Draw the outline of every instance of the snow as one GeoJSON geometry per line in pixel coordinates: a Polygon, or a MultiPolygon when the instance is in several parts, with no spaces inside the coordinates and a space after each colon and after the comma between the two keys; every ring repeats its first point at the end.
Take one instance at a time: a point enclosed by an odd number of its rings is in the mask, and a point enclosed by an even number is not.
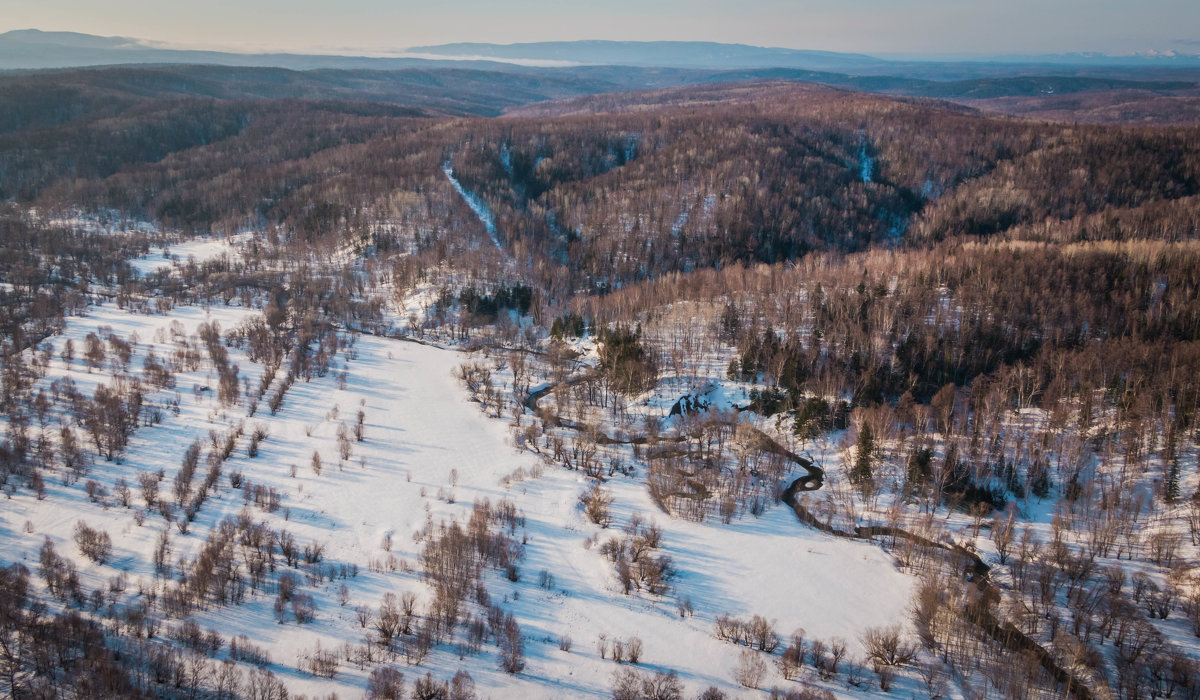
{"type": "Polygon", "coordinates": [[[498,235],[494,217],[486,203],[476,195],[466,190],[454,176],[452,165],[448,161],[443,167],[444,173],[458,194],[462,197],[484,226],[486,231],[496,247],[502,249],[503,247],[498,235]]]}
{"type": "MultiPolygon", "coordinates": [[[[731,671],[739,650],[712,635],[713,618],[722,613],[770,618],[782,637],[803,627],[808,638],[841,636],[855,649],[865,627],[903,621],[913,583],[877,545],[832,538],[802,526],[785,507],[725,524],[671,519],[656,509],[642,480],[619,477],[608,482],[615,499],[613,527],[604,531],[584,518],[576,499],[588,484],[579,474],[545,465],[535,455],[514,449],[505,421],[485,417],[450,374],[466,358],[457,351],[367,335],[357,341],[352,358],[340,354],[328,376],[296,381],[277,416],[270,416],[264,404],[253,417],[246,417],[244,405],[221,410],[211,392],[193,396],[192,385],[216,385],[209,369],[179,375],[180,415],[165,411],[163,424],[138,429],[121,463],[98,460],[83,481],[70,486],[47,478],[48,498],[38,502],[27,489],[18,490],[0,513],[0,548],[6,561],[36,562],[41,539],[49,535],[61,555],[76,558],[87,589],[98,587],[122,570],[129,576],[129,598],[140,584],[153,585],[152,549],[165,521],[151,513],[142,526],[110,495],[107,505],[88,501],[82,482],[94,478],[111,493],[116,479],[123,476],[135,491],[138,471],[166,471],[165,493],[189,442],[238,421],[270,431],[256,459],[247,457],[244,438],[226,465],[219,490],[205,505],[186,536],[171,528],[174,557],[194,557],[212,526],[245,508],[241,494],[228,486],[227,474],[240,470],[250,482],[280,489],[284,507],[272,514],[250,507],[254,518],[291,532],[299,543],[324,542],[327,563],[358,565],[358,576],[305,587],[318,601],[317,619],[311,624],[277,623],[271,609],[273,595],[259,592],[240,605],[197,612],[195,620],[230,637],[243,633],[272,653],[273,669],[294,692],[358,696],[365,685],[365,672],[343,662],[334,680],[320,679],[295,669],[298,655],[363,641],[352,607],[361,603],[375,608],[385,592],[416,591],[425,606],[431,597],[417,570],[421,546],[411,535],[427,522],[466,521],[475,499],[511,499],[527,517],[525,555],[517,584],[491,571],[485,579],[491,598],[515,614],[525,637],[528,667],[514,677],[497,669],[494,646],[462,661],[450,646],[442,645],[419,667],[400,667],[410,679],[429,671],[443,680],[465,667],[491,698],[606,697],[617,665],[597,655],[596,639],[640,637],[645,645],[644,668],[678,671],[691,695],[711,683],[735,692],[731,671]],[[679,570],[674,595],[621,594],[611,563],[584,541],[616,535],[636,511],[664,528],[664,549],[679,570]],[[78,519],[112,534],[114,557],[103,567],[79,558],[70,534],[78,519]],[[340,467],[336,449],[338,423],[352,423],[361,403],[366,414],[365,440],[340,467]],[[413,568],[372,570],[370,563],[387,559],[381,543],[391,533],[393,555],[413,568]],[[691,598],[696,615],[681,619],[676,610],[676,598],[691,598]],[[538,573],[545,568],[556,578],[551,591],[538,586],[538,573]],[[350,590],[351,604],[339,606],[336,590],[344,582],[350,590]],[[558,649],[558,639],[568,633],[575,643],[570,654],[558,649]],[[315,450],[325,466],[319,476],[309,467],[315,450]],[[343,368],[349,373],[343,390],[334,376],[343,368]]],[[[168,330],[176,321],[191,335],[200,322],[216,320],[225,331],[256,312],[238,307],[180,307],[167,316],[136,315],[107,304],[71,321],[63,335],[54,339],[55,353],[45,383],[69,374],[87,396],[106,373],[87,373],[78,359],[69,370],[57,355],[68,337],[80,348],[84,337],[107,326],[126,339],[135,330],[140,340],[131,368],[137,369],[151,346],[160,357],[170,353],[168,330]]],[[[230,347],[230,361],[255,383],[261,368],[230,347]]],[[[186,250],[193,256],[221,251],[225,243],[206,241],[186,250]]],[[[148,403],[165,404],[175,391],[149,395],[148,403]]],[[[767,684],[783,682],[772,667],[767,684]]]]}
{"type": "Polygon", "coordinates": [[[199,262],[236,252],[236,245],[249,239],[252,234],[245,233],[226,238],[210,237],[195,238],[174,246],[166,246],[153,250],[148,255],[130,260],[131,267],[141,276],[151,275],[161,269],[170,268],[175,262],[185,262],[191,259],[199,262]]]}
{"type": "Polygon", "coordinates": [[[865,145],[860,149],[860,161],[859,165],[860,177],[864,183],[868,183],[872,182],[872,176],[874,164],[874,160],[867,152],[865,145]]]}

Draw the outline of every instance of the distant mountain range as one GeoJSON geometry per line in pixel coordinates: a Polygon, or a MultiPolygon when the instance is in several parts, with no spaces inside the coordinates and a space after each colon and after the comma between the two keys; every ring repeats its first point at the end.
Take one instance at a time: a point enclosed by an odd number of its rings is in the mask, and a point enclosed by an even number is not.
{"type": "Polygon", "coordinates": [[[842,71],[858,68],[878,69],[893,62],[861,54],[759,47],[740,44],[670,41],[639,42],[585,41],[522,43],[516,44],[456,43],[433,46],[411,47],[410,52],[438,56],[468,56],[502,61],[521,60],[559,61],[595,65],[617,65],[717,69],[761,68],[771,67],[842,71]]]}
{"type": "MultiPolygon", "coordinates": [[[[0,35],[0,70],[57,68],[129,64],[195,64],[250,67],[275,67],[302,70],[322,68],[390,70],[415,67],[464,66],[464,61],[427,59],[402,56],[382,57],[279,53],[244,53],[166,48],[143,40],[124,37],[104,37],[71,32],[49,32],[30,29],[11,31],[0,35]]],[[[506,65],[498,62],[481,61],[480,65],[495,67],[506,65]]]]}
{"type": "Polygon", "coordinates": [[[1119,56],[1080,54],[981,57],[977,56],[938,57],[922,60],[898,56],[884,58],[859,54],[777,48],[707,42],[662,41],[648,42],[608,41],[543,42],[514,44],[460,43],[415,47],[387,56],[365,56],[288,53],[244,53],[170,48],[140,39],[26,29],[0,34],[0,70],[57,68],[125,64],[193,64],[287,68],[301,70],[324,68],[390,70],[410,68],[467,67],[507,71],[538,68],[596,65],[706,70],[751,70],[772,68],[865,75],[947,80],[1058,73],[1069,67],[1074,75],[1094,75],[1101,68],[1107,77],[1127,77],[1112,72],[1117,68],[1200,69],[1200,56],[1169,52],[1119,56]]]}
{"type": "Polygon", "coordinates": [[[1078,53],[1023,55],[872,56],[863,54],[761,47],[739,44],[674,41],[637,42],[617,41],[570,41],[503,44],[479,43],[455,43],[432,46],[411,47],[410,52],[438,56],[467,56],[491,60],[562,61],[590,64],[733,69],[774,67],[847,72],[895,71],[896,67],[914,63],[991,63],[1037,65],[1175,65],[1190,67],[1200,66],[1200,54],[1152,51],[1121,56],[1093,53],[1078,53]]]}

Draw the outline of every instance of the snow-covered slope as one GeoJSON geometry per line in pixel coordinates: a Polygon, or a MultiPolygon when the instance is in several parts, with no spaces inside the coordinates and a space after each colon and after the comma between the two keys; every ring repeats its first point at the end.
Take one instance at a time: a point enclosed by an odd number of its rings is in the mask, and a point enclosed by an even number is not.
{"type": "MultiPolygon", "coordinates": [[[[194,557],[216,523],[243,512],[295,536],[297,542],[324,544],[324,564],[358,574],[301,584],[318,602],[313,623],[278,622],[272,609],[275,591],[250,593],[243,604],[197,610],[192,618],[230,638],[243,634],[270,651],[274,671],[296,692],[356,697],[364,689],[367,672],[344,660],[331,680],[296,669],[307,653],[364,641],[354,607],[377,608],[385,593],[416,592],[423,607],[432,599],[417,562],[422,545],[414,535],[426,525],[468,520],[474,501],[510,499],[526,517],[518,582],[493,571],[484,576],[492,600],[516,615],[524,637],[528,666],[517,676],[499,670],[494,646],[461,659],[454,644],[442,644],[418,667],[399,666],[411,679],[428,672],[441,679],[466,668],[487,697],[547,698],[607,695],[617,666],[597,653],[598,638],[643,640],[642,668],[678,671],[690,694],[712,684],[733,690],[732,670],[739,650],[712,635],[717,614],[763,615],[783,637],[802,627],[810,637],[844,637],[854,651],[863,628],[904,620],[912,583],[877,546],[826,537],[800,525],[781,507],[725,525],[674,520],[657,511],[640,479],[618,477],[607,482],[614,498],[612,527],[604,531],[585,518],[577,499],[588,483],[577,473],[545,466],[534,454],[514,448],[505,422],[484,416],[452,376],[462,352],[366,335],[336,358],[328,375],[295,382],[276,416],[262,406],[248,418],[245,403],[222,408],[211,389],[217,379],[207,367],[179,375],[177,389],[149,393],[147,405],[167,406],[178,399],[179,413],[163,410],[161,424],[140,427],[120,461],[97,460],[82,480],[68,486],[55,479],[41,501],[28,490],[17,491],[0,510],[0,547],[5,559],[35,566],[45,536],[79,565],[86,589],[98,588],[122,572],[130,582],[124,593],[113,596],[118,605],[136,600],[138,590],[162,589],[151,560],[159,532],[169,531],[174,559],[194,557]],[[185,535],[154,512],[136,524],[138,473],[165,470],[164,495],[189,443],[240,422],[269,432],[256,458],[248,458],[243,437],[223,469],[282,494],[282,507],[273,513],[254,507],[223,478],[185,535]],[[679,569],[671,594],[622,593],[611,564],[590,542],[617,532],[636,512],[663,527],[663,548],[679,569]],[[104,566],[79,557],[71,534],[78,520],[113,536],[114,554],[104,566]],[[364,442],[354,442],[349,460],[339,460],[337,435],[340,424],[353,424],[360,406],[365,416],[364,442]],[[120,477],[134,488],[133,504],[124,508],[114,494],[120,477]],[[92,502],[85,493],[86,480],[95,480],[107,494],[92,502]],[[680,617],[676,601],[687,598],[695,615],[680,617]],[[563,635],[574,640],[570,653],[559,649],[563,635]],[[323,460],[320,475],[312,467],[314,452],[323,460]],[[339,602],[339,586],[349,589],[345,606],[339,602]]],[[[181,307],[164,316],[135,315],[107,304],[72,322],[54,342],[53,358],[42,386],[68,375],[88,397],[107,371],[88,372],[78,356],[68,369],[60,355],[68,337],[81,349],[88,333],[138,337],[131,366],[138,369],[150,349],[161,357],[172,353],[172,338],[193,335],[200,323],[217,321],[226,331],[257,312],[235,307],[181,307]]],[[[262,368],[232,346],[229,357],[248,384],[256,383],[262,368]]]]}

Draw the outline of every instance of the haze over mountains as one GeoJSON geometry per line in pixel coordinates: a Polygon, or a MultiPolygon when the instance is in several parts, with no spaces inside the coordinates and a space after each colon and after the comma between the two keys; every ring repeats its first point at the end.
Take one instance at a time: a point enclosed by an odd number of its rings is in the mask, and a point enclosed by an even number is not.
{"type": "Polygon", "coordinates": [[[471,64],[512,71],[513,67],[566,67],[578,65],[606,65],[706,69],[788,68],[806,70],[932,78],[943,74],[951,78],[1024,72],[1043,73],[1050,69],[1131,66],[1200,69],[1200,55],[1177,53],[1149,53],[1124,56],[1081,54],[958,57],[953,60],[926,61],[910,58],[891,60],[862,54],[776,48],[708,42],[668,41],[575,41],[508,44],[460,43],[413,47],[384,56],[235,52],[173,48],[141,39],[27,29],[0,33],[0,69],[36,69],[132,63],[175,63],[283,67],[296,69],[335,68],[388,69],[471,64]]]}
{"type": "Polygon", "coordinates": [[[504,44],[480,43],[455,43],[433,46],[411,47],[411,52],[447,56],[472,56],[502,60],[555,60],[599,64],[724,68],[772,66],[835,70],[846,70],[853,66],[868,72],[883,70],[895,71],[896,67],[915,62],[972,62],[1033,64],[1100,65],[1143,65],[1151,63],[1200,66],[1200,55],[1177,52],[1142,52],[1126,55],[1110,55],[1099,53],[1080,53],[1017,55],[896,56],[882,57],[852,53],[774,48],[711,42],[665,41],[641,42],[606,41],[569,41],[504,44]]]}
{"type": "Polygon", "coordinates": [[[37,69],[136,63],[141,64],[163,63],[282,67],[297,69],[330,68],[360,68],[393,69],[417,65],[434,66],[444,62],[402,57],[380,58],[376,57],[309,55],[281,53],[245,53],[165,48],[143,40],[124,37],[104,37],[72,32],[48,32],[30,29],[11,31],[0,35],[0,69],[37,69]]]}
{"type": "Polygon", "coordinates": [[[175,49],[138,39],[22,29],[0,35],[0,81],[0,124],[19,125],[33,119],[29,101],[41,102],[49,83],[62,90],[56,103],[43,105],[62,115],[81,114],[99,102],[128,105],[130,99],[165,98],[352,100],[403,106],[411,114],[497,116],[506,110],[539,102],[610,93],[717,83],[778,81],[818,83],[848,90],[946,100],[1004,113],[1093,122],[1187,123],[1200,115],[1200,64],[1181,57],[1136,63],[1109,57],[1037,57],[1040,63],[1005,60],[944,62],[887,60],[865,55],[698,42],[572,41],[506,45],[466,43],[416,47],[389,57],[272,53],[241,53],[175,49]]]}

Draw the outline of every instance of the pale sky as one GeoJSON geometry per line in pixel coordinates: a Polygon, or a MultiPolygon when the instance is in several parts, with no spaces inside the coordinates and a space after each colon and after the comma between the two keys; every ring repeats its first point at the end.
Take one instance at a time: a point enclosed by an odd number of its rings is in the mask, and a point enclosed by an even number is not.
{"type": "Polygon", "coordinates": [[[450,0],[0,0],[0,30],[35,28],[159,40],[178,47],[342,53],[396,51],[415,45],[468,41],[504,43],[547,40],[604,39],[631,40],[704,40],[795,48],[883,54],[1013,54],[1091,51],[1118,54],[1146,50],[1200,52],[1200,0],[450,0]]]}

